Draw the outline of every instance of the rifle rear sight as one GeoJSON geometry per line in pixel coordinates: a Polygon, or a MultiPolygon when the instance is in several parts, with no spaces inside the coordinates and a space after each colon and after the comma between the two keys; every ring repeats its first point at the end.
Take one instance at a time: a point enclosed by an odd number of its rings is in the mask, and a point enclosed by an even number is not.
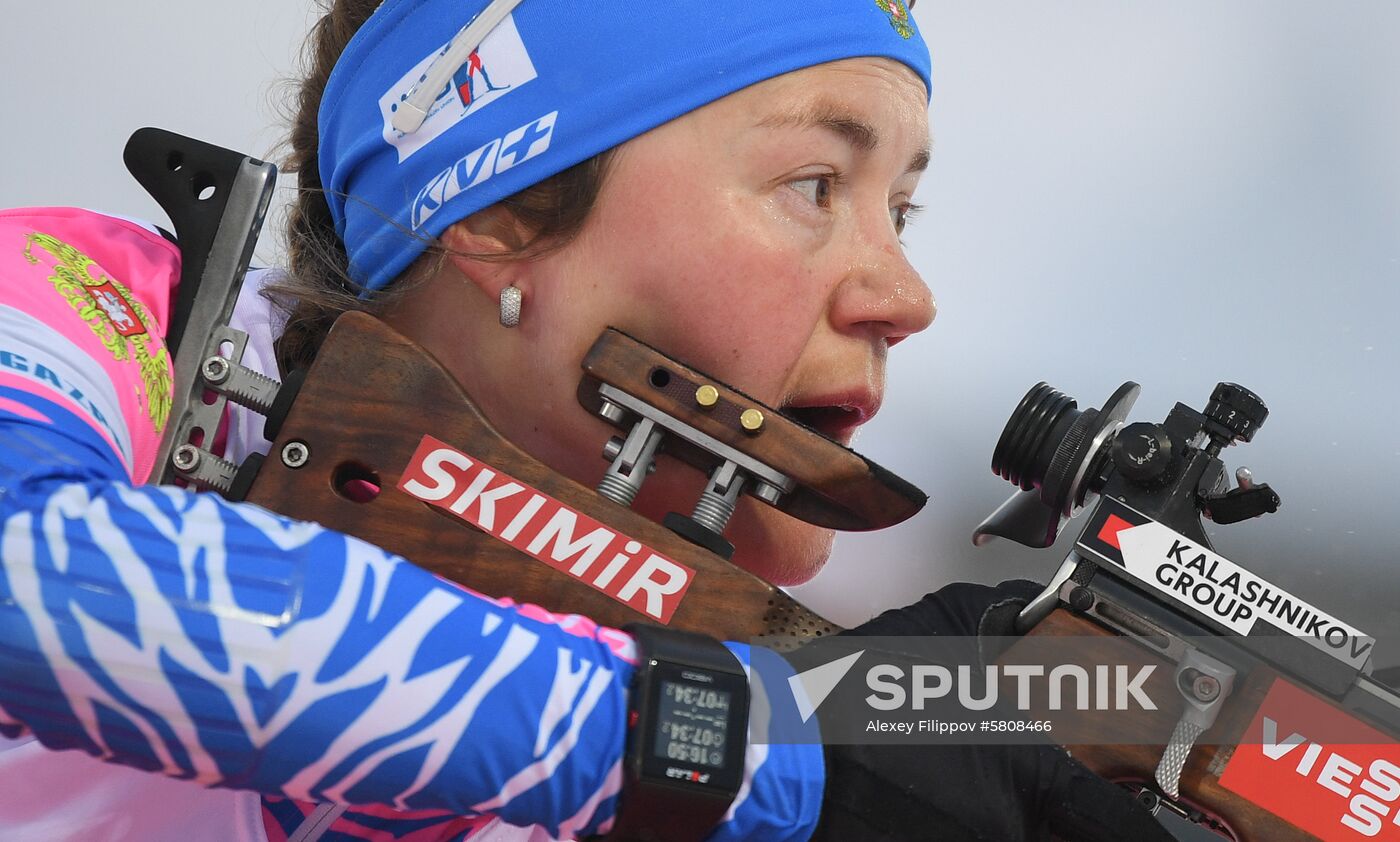
{"type": "Polygon", "coordinates": [[[1041,381],[1028,392],[1012,414],[993,452],[992,471],[1022,489],[976,528],[974,542],[981,545],[992,537],[1004,537],[1038,549],[1053,544],[1063,523],[1096,495],[1112,496],[1181,533],[1209,546],[1200,517],[1204,516],[1224,525],[1278,511],[1280,498],[1267,484],[1256,484],[1245,467],[1236,472],[1237,485],[1231,489],[1219,453],[1231,444],[1250,441],[1268,416],[1267,405],[1252,391],[1233,383],[1217,384],[1203,413],[1178,402],[1162,423],[1125,421],[1141,389],[1137,383],[1126,382],[1099,408],[1078,409],[1076,400],[1041,381]]]}

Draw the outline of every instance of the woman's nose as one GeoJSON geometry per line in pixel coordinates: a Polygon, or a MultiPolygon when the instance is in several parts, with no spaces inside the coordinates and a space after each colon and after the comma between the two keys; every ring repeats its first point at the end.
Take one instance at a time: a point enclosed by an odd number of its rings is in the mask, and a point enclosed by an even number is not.
{"type": "Polygon", "coordinates": [[[894,236],[890,234],[865,241],[853,257],[848,271],[834,297],[831,316],[835,329],[844,332],[853,331],[869,333],[891,345],[928,327],[936,316],[936,305],[931,291],[911,264],[894,236]]]}

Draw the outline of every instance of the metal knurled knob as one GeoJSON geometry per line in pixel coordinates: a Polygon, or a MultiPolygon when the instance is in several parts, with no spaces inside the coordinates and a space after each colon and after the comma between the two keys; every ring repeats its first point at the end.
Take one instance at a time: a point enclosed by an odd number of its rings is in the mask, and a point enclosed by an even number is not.
{"type": "Polygon", "coordinates": [[[1247,388],[1233,383],[1223,382],[1216,385],[1204,414],[1210,419],[1228,430],[1236,440],[1249,442],[1268,416],[1268,408],[1260,397],[1247,388]]]}
{"type": "Polygon", "coordinates": [[[1125,427],[1116,435],[1111,451],[1115,466],[1127,478],[1137,483],[1148,484],[1164,477],[1172,467],[1173,447],[1170,437],[1162,426],[1147,422],[1136,422],[1125,427]]]}

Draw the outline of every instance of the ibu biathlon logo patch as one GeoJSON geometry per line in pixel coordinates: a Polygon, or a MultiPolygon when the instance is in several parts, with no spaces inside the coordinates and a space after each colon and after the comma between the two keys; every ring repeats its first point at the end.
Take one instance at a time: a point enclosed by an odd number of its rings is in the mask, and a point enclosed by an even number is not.
{"type": "Polygon", "coordinates": [[[909,39],[913,34],[913,28],[911,23],[909,10],[904,0],[874,0],[875,4],[886,13],[889,18],[891,25],[902,38],[909,39]]]}
{"type": "Polygon", "coordinates": [[[437,95],[421,127],[415,132],[404,134],[393,127],[392,120],[397,108],[424,79],[434,62],[442,59],[450,44],[445,45],[420,61],[379,99],[385,141],[396,149],[400,163],[469,116],[537,77],[536,70],[511,16],[507,16],[454,72],[452,78],[437,95]]]}

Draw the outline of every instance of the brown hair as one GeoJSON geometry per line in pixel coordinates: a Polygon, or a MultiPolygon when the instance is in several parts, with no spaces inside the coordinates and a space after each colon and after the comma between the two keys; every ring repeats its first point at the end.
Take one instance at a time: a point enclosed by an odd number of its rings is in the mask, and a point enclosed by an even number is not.
{"type": "MultiPolygon", "coordinates": [[[[299,175],[298,189],[286,223],[290,271],[284,282],[270,285],[263,293],[287,311],[286,327],[276,345],[277,364],[283,373],[309,365],[336,318],[351,309],[375,313],[412,288],[412,278],[402,277],[388,290],[360,300],[360,287],[349,277],[347,250],[336,233],[320,178],[318,152],[319,137],[318,112],[330,73],[350,39],[380,4],[381,0],[323,0],[325,10],[302,47],[305,72],[296,89],[284,171],[299,175]]],[[[612,151],[608,150],[508,197],[500,203],[531,235],[505,253],[477,256],[497,261],[536,258],[567,243],[580,229],[598,196],[612,151]]],[[[436,270],[446,252],[434,241],[426,251],[437,258],[426,263],[420,260],[406,275],[422,276],[436,270]]],[[[403,236],[421,236],[405,230],[403,236]]]]}

